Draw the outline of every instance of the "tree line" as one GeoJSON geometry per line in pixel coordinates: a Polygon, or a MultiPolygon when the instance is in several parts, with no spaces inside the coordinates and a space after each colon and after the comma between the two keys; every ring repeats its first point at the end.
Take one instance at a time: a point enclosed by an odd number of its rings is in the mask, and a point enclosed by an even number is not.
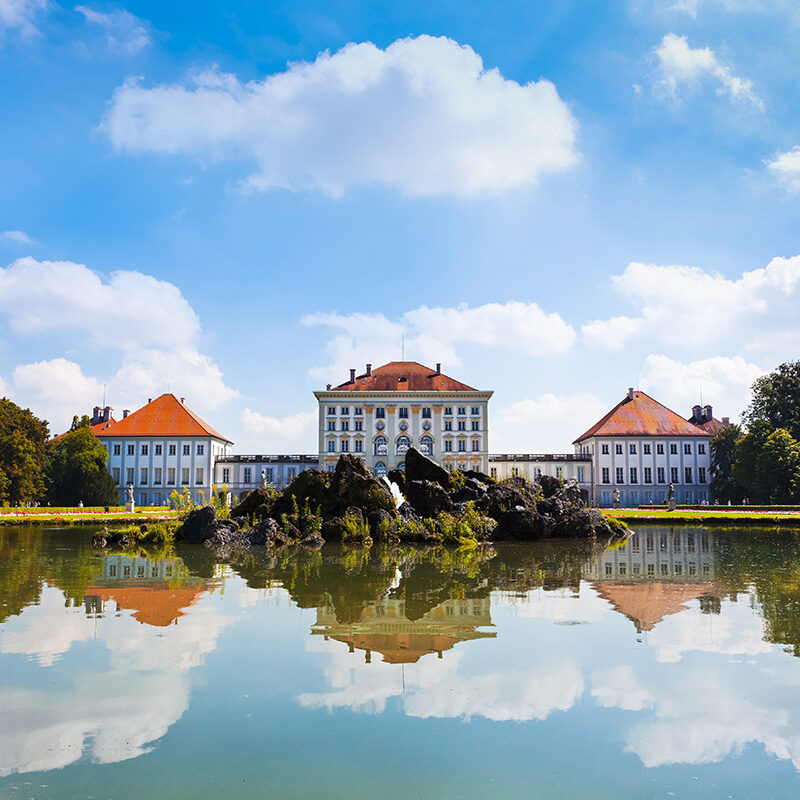
{"type": "Polygon", "coordinates": [[[14,506],[38,503],[56,506],[76,506],[81,502],[87,506],[107,506],[119,504],[118,490],[107,468],[108,452],[92,431],[88,416],[74,417],[70,431],[50,440],[48,421],[39,419],[28,409],[23,409],[7,398],[0,398],[0,504],[14,506]]]}
{"type": "Polygon", "coordinates": [[[800,360],[781,364],[775,371],[756,380],[752,387],[751,400],[742,417],[742,425],[730,425],[713,438],[710,446],[712,478],[710,489],[713,497],[721,502],[765,504],[800,504],[800,360]]]}

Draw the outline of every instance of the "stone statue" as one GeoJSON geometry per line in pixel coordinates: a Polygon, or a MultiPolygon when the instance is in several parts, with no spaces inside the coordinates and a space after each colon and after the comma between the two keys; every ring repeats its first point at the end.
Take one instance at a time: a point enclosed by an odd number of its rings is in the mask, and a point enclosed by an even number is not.
{"type": "Polygon", "coordinates": [[[614,508],[620,508],[620,500],[621,494],[618,488],[615,488],[613,492],[613,500],[614,508]]]}
{"type": "Polygon", "coordinates": [[[267,485],[266,472],[264,468],[262,468],[261,473],[261,483],[260,485],[262,489],[266,489],[267,485]]]}
{"type": "Polygon", "coordinates": [[[133,485],[129,484],[126,490],[126,511],[131,513],[135,511],[135,507],[133,491],[133,485]]]}
{"type": "Polygon", "coordinates": [[[669,485],[668,494],[667,511],[676,511],[676,505],[674,485],[672,482],[669,485]]]}
{"type": "Polygon", "coordinates": [[[127,498],[128,502],[133,502],[133,485],[129,484],[126,491],[127,491],[127,498]]]}

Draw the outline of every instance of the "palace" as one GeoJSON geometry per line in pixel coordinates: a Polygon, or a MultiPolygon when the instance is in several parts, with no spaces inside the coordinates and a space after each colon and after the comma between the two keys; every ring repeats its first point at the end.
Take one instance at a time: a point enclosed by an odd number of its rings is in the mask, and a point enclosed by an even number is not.
{"type": "Polygon", "coordinates": [[[321,468],[332,471],[341,453],[352,453],[362,458],[373,473],[380,476],[392,469],[403,469],[405,453],[412,446],[447,468],[470,469],[488,472],[488,402],[494,392],[477,390],[442,373],[440,363],[434,370],[416,362],[391,362],[374,370],[367,363],[365,372],[359,375],[351,368],[349,380],[333,388],[314,392],[319,405],[319,463],[321,468]]]}

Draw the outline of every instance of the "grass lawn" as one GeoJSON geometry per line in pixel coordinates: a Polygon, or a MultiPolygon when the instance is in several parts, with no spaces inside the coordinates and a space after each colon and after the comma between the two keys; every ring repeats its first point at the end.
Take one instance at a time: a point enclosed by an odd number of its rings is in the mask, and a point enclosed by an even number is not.
{"type": "Polygon", "coordinates": [[[800,512],[794,511],[769,510],[765,506],[761,511],[726,510],[699,510],[681,509],[671,512],[661,509],[602,509],[604,515],[624,520],[628,523],[637,522],[653,524],[692,525],[726,525],[730,526],[751,525],[790,527],[800,527],[800,512]]]}
{"type": "Polygon", "coordinates": [[[184,512],[160,507],[144,507],[132,513],[124,511],[112,511],[108,512],[76,509],[67,511],[59,511],[50,513],[40,507],[36,509],[7,511],[0,508],[0,526],[17,525],[65,525],[102,525],[122,523],[140,523],[159,520],[177,519],[184,512]]]}

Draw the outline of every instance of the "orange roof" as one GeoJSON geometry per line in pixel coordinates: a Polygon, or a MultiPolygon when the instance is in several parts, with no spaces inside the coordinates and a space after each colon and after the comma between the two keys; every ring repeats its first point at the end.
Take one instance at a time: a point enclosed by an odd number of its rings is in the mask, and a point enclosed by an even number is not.
{"type": "Polygon", "coordinates": [[[728,426],[720,420],[713,418],[704,422],[692,422],[691,417],[689,421],[704,432],[706,435],[715,436],[728,426]]]}
{"type": "Polygon", "coordinates": [[[709,434],[641,391],[633,391],[632,396],[627,396],[608,413],[574,442],[575,444],[593,436],[677,436],[681,437],[708,436],[709,434]]]}
{"type": "Polygon", "coordinates": [[[420,391],[424,392],[439,391],[445,392],[460,391],[478,391],[474,388],[411,360],[389,363],[356,377],[354,381],[348,381],[335,387],[335,391],[420,391]]]}
{"type": "Polygon", "coordinates": [[[206,423],[172,394],[165,393],[126,417],[117,421],[109,428],[102,429],[102,423],[98,430],[93,429],[98,437],[120,437],[211,436],[227,442],[231,442],[206,423]]]}
{"type": "Polygon", "coordinates": [[[192,588],[173,589],[169,588],[159,588],[159,584],[131,584],[119,586],[91,586],[86,589],[85,596],[99,597],[103,602],[113,600],[120,608],[134,611],[133,616],[140,623],[161,627],[169,625],[186,613],[182,610],[194,605],[206,588],[202,585],[192,588]]]}

